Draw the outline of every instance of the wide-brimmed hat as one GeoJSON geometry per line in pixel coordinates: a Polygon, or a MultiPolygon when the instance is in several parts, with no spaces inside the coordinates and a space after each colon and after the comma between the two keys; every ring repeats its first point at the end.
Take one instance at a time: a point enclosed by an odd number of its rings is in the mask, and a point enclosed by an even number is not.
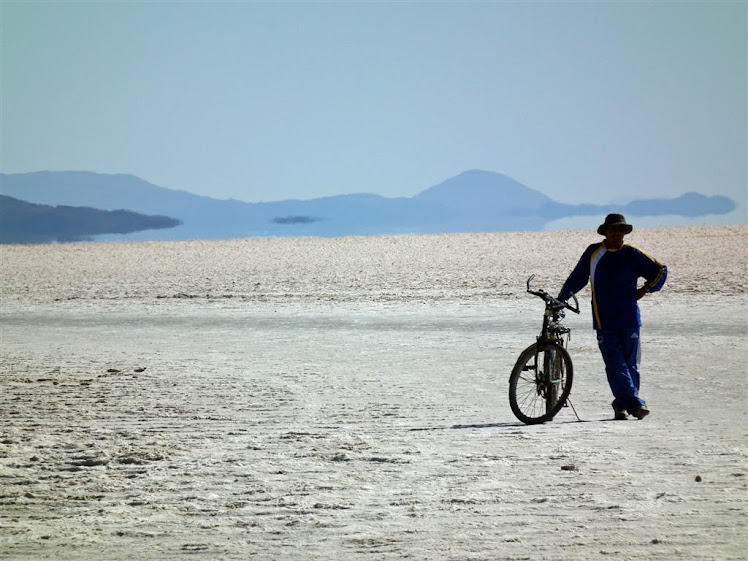
{"type": "Polygon", "coordinates": [[[633,226],[627,223],[625,217],[621,214],[613,213],[607,215],[603,224],[598,227],[597,233],[601,235],[605,235],[605,231],[608,227],[615,226],[623,226],[626,228],[624,233],[629,234],[633,230],[633,226]]]}

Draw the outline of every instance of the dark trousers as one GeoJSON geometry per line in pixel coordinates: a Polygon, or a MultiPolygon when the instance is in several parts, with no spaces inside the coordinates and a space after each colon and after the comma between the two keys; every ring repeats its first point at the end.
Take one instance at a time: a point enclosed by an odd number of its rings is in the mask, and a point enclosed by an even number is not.
{"type": "Polygon", "coordinates": [[[630,413],[634,412],[640,407],[646,405],[645,401],[639,398],[640,378],[639,368],[641,355],[640,334],[639,327],[629,329],[607,330],[597,330],[598,343],[605,365],[608,382],[614,397],[612,405],[615,410],[626,410],[630,413]]]}

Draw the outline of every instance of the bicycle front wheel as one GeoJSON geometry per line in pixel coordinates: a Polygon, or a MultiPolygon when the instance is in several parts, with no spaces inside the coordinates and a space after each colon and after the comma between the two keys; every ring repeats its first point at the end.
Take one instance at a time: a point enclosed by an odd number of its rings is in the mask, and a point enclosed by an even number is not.
{"type": "Polygon", "coordinates": [[[510,376],[509,385],[509,398],[512,411],[519,420],[527,424],[536,424],[550,421],[566,403],[572,387],[573,375],[572,361],[566,349],[554,342],[548,341],[534,344],[521,353],[510,376]]]}

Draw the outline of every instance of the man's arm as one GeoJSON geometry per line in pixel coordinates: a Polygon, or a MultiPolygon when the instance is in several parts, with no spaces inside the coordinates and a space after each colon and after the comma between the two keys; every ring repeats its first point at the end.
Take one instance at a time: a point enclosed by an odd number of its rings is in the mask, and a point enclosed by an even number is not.
{"type": "Polygon", "coordinates": [[[591,245],[583,254],[576,266],[571,273],[564,284],[558,296],[558,300],[567,301],[572,295],[577,293],[584,288],[589,280],[590,272],[590,253],[593,248],[591,245]]]}
{"type": "Polygon", "coordinates": [[[667,267],[637,248],[635,248],[638,259],[638,274],[646,280],[645,284],[637,290],[637,299],[642,298],[645,294],[659,291],[666,281],[668,272],[667,267]]]}

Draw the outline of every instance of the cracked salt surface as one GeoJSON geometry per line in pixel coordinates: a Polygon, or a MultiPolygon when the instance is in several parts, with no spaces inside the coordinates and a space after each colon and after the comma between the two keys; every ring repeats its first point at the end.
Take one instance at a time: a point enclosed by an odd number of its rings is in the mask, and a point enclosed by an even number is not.
{"type": "Polygon", "coordinates": [[[748,306],[745,246],[748,228],[711,227],[636,231],[630,241],[668,264],[671,278],[663,291],[644,300],[643,392],[654,412],[644,421],[610,422],[609,393],[587,313],[567,319],[574,330],[570,346],[576,372],[572,400],[584,423],[566,409],[550,424],[527,427],[513,419],[507,400],[508,375],[519,352],[534,340],[542,308],[524,292],[524,278],[535,272],[548,289],[556,290],[593,236],[579,232],[137,244],[80,244],[49,246],[0,246],[1,330],[0,373],[0,559],[181,559],[188,555],[209,559],[570,559],[745,559],[748,473],[746,367],[748,352],[748,306]]]}

